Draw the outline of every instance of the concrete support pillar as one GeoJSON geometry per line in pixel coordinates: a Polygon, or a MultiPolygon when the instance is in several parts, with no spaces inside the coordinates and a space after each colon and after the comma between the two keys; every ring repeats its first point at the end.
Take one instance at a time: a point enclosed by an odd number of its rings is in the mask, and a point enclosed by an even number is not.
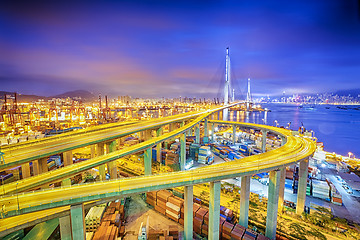
{"type": "Polygon", "coordinates": [[[156,136],[158,137],[162,135],[163,133],[163,127],[161,127],[157,129],[156,132],[156,136]]]}
{"type": "MultiPolygon", "coordinates": [[[[192,128],[189,128],[186,132],[187,137],[188,136],[192,136],[192,128]]],[[[185,125],[189,123],[191,120],[190,120],[186,122],[185,125]]]]}
{"type": "Polygon", "coordinates": [[[72,240],[71,230],[71,226],[70,215],[68,216],[66,216],[59,218],[60,232],[61,240],[72,240]]]}
{"type": "Polygon", "coordinates": [[[286,167],[282,167],[280,171],[280,178],[279,195],[279,199],[278,210],[281,214],[282,213],[284,204],[284,197],[285,183],[286,171],[286,167]]]}
{"type": "Polygon", "coordinates": [[[68,166],[73,164],[73,155],[71,150],[69,151],[63,152],[63,159],[64,167],[68,166]]]}
{"type": "Polygon", "coordinates": [[[301,161],[299,165],[299,173],[298,188],[297,199],[296,210],[296,214],[300,215],[303,213],[305,205],[306,197],[307,180],[308,174],[308,165],[309,163],[308,159],[305,159],[301,161]]]}
{"type": "Polygon", "coordinates": [[[153,130],[149,129],[145,131],[145,141],[150,140],[152,137],[152,131],[153,130]]]}
{"type": "Polygon", "coordinates": [[[43,173],[48,172],[48,168],[47,163],[48,158],[43,158],[38,160],[39,170],[39,174],[43,173]]]}
{"type": "Polygon", "coordinates": [[[101,143],[98,143],[96,148],[97,152],[97,156],[99,156],[104,155],[105,151],[104,150],[104,144],[105,146],[104,142],[99,142],[101,143]]]}
{"type": "Polygon", "coordinates": [[[161,144],[160,142],[157,146],[156,144],[156,151],[157,157],[156,155],[157,162],[161,163],[162,162],[161,159],[162,155],[161,154],[162,149],[161,144]]]}
{"type": "Polygon", "coordinates": [[[236,127],[237,129],[236,125],[233,125],[233,136],[232,141],[235,146],[236,140],[236,127]]]}
{"type": "Polygon", "coordinates": [[[109,154],[110,152],[110,142],[106,142],[105,145],[105,154],[109,154]]]}
{"type": "MultiPolygon", "coordinates": [[[[106,170],[105,172],[106,167],[105,164],[103,164],[99,166],[99,177],[100,181],[102,181],[106,180],[106,170]]],[[[99,143],[98,143],[96,148],[97,150],[97,156],[98,156],[104,155],[104,144],[105,143],[101,142],[99,143]]]]}
{"type": "Polygon", "coordinates": [[[180,135],[180,144],[181,142],[180,149],[180,167],[181,171],[185,170],[186,160],[186,137],[185,133],[184,133],[180,135]]]}
{"type": "Polygon", "coordinates": [[[204,121],[204,136],[203,140],[204,144],[205,144],[209,142],[209,134],[208,123],[208,119],[207,117],[204,121]]]}
{"type": "Polygon", "coordinates": [[[146,138],[145,137],[144,131],[139,132],[137,133],[140,140],[141,141],[142,141],[146,138]]]}
{"type": "Polygon", "coordinates": [[[26,164],[22,164],[21,167],[22,173],[22,177],[23,179],[31,177],[30,171],[30,167],[29,163],[24,163],[26,164]]]}
{"type": "Polygon", "coordinates": [[[215,125],[213,122],[212,125],[211,130],[212,128],[211,133],[212,135],[211,140],[213,144],[215,140],[215,125]]]}
{"type": "Polygon", "coordinates": [[[228,121],[229,114],[229,110],[230,109],[226,108],[224,109],[223,110],[223,119],[221,120],[225,121],[228,121]]]}
{"type": "Polygon", "coordinates": [[[246,229],[248,226],[249,207],[249,203],[250,185],[250,176],[243,176],[245,177],[241,177],[241,185],[240,200],[239,219],[239,224],[245,227],[246,229]]]}
{"type": "MultiPolygon", "coordinates": [[[[64,167],[68,166],[73,164],[73,155],[71,150],[69,151],[63,152],[63,161],[64,167]]],[[[63,179],[61,184],[63,185],[61,186],[70,186],[71,184],[71,179],[69,178],[65,179],[63,179]]]]}
{"type": "Polygon", "coordinates": [[[108,169],[110,177],[110,179],[117,179],[117,164],[116,160],[114,161],[112,161],[108,163],[108,169]]]}
{"type": "MultiPolygon", "coordinates": [[[[161,163],[161,143],[159,143],[156,147],[156,151],[157,155],[156,158],[159,163],[161,163]]],[[[157,137],[161,136],[163,133],[163,128],[161,127],[157,129],[156,134],[157,137]]]]}
{"type": "Polygon", "coordinates": [[[39,164],[38,160],[34,160],[33,162],[32,160],[33,172],[33,176],[39,175],[40,173],[39,164]]]}
{"type": "Polygon", "coordinates": [[[195,127],[195,137],[196,135],[195,143],[201,144],[200,143],[200,127],[201,126],[197,125],[195,127]]]}
{"type": "Polygon", "coordinates": [[[91,154],[91,158],[95,158],[96,156],[96,149],[95,144],[94,144],[90,146],[91,154]]]}
{"type": "MultiPolygon", "coordinates": [[[[117,179],[117,168],[116,159],[115,161],[109,162],[108,165],[108,170],[110,177],[110,179],[117,179]]],[[[112,152],[116,151],[116,141],[112,141],[106,144],[107,154],[112,152]]]]}
{"type": "Polygon", "coordinates": [[[262,152],[266,152],[266,145],[267,135],[267,131],[265,130],[261,130],[262,134],[262,150],[261,148],[262,152]]]}
{"type": "Polygon", "coordinates": [[[169,132],[173,131],[175,128],[175,127],[174,123],[170,123],[169,126],[169,132]]]}
{"type": "Polygon", "coordinates": [[[144,168],[145,176],[151,175],[152,173],[152,168],[151,170],[152,164],[151,165],[152,157],[152,148],[150,147],[151,148],[147,148],[144,152],[144,168]]]}
{"type": "Polygon", "coordinates": [[[275,239],[276,237],[277,218],[278,206],[279,191],[280,179],[280,171],[277,170],[269,172],[269,177],[268,198],[267,212],[266,225],[266,229],[265,236],[271,239],[275,239]]]}
{"type": "Polygon", "coordinates": [[[99,166],[99,177],[100,181],[105,181],[106,179],[106,164],[103,164],[99,166]]]}
{"type": "Polygon", "coordinates": [[[193,186],[184,186],[184,239],[187,240],[192,240],[193,238],[193,186]]]}
{"type": "Polygon", "coordinates": [[[210,186],[209,207],[209,218],[208,239],[211,240],[218,240],[219,238],[219,232],[220,212],[220,200],[221,182],[217,181],[218,182],[210,182],[210,186]]]}
{"type": "Polygon", "coordinates": [[[71,226],[73,239],[80,240],[85,240],[85,224],[84,217],[85,219],[84,210],[83,204],[78,204],[80,205],[75,205],[70,207],[71,221],[71,226]]]}

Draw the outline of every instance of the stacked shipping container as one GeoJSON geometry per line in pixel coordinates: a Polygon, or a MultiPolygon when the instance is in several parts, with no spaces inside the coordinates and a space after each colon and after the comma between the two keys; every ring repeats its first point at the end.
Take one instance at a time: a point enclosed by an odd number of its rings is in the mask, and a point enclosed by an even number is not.
{"type": "Polygon", "coordinates": [[[312,196],[315,197],[320,198],[325,200],[330,201],[330,188],[327,182],[326,181],[314,180],[313,178],[312,183],[312,196]]]}
{"type": "MultiPolygon", "coordinates": [[[[113,240],[118,238],[119,237],[123,237],[125,233],[125,225],[123,224],[125,215],[124,212],[124,206],[123,204],[122,206],[120,202],[111,202],[106,209],[105,213],[103,215],[100,226],[98,227],[93,235],[92,240],[113,240]]],[[[91,235],[89,235],[90,240],[91,239],[91,235]]]]}
{"type": "Polygon", "coordinates": [[[330,192],[331,202],[337,205],[342,205],[342,198],[341,194],[338,191],[335,186],[331,181],[331,180],[327,178],[326,180],[330,187],[330,192]]]}
{"type": "Polygon", "coordinates": [[[96,206],[91,208],[87,214],[85,218],[85,222],[86,230],[87,232],[91,232],[96,231],[96,230],[100,225],[102,217],[106,207],[105,206],[96,206]]]}
{"type": "MultiPolygon", "coordinates": [[[[155,210],[159,212],[184,226],[184,199],[174,196],[169,191],[163,190],[159,190],[161,191],[148,192],[146,202],[151,205],[155,207],[155,210]]],[[[230,222],[233,218],[233,214],[232,210],[225,208],[227,207],[220,206],[220,224],[219,228],[220,234],[221,239],[234,240],[249,239],[253,239],[268,240],[268,238],[249,229],[247,229],[242,226],[230,222]]],[[[204,236],[208,236],[209,212],[207,208],[202,206],[194,200],[193,207],[193,231],[198,234],[204,236]]],[[[157,236],[161,236],[160,232],[157,236]]],[[[176,240],[176,237],[172,238],[176,240]]],[[[202,201],[196,200],[198,202],[202,201]]]]}

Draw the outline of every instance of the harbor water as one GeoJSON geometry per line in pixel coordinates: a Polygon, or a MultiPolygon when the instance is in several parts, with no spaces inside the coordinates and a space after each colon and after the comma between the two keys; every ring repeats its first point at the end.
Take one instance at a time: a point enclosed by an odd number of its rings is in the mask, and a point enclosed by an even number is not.
{"type": "Polygon", "coordinates": [[[300,106],[293,104],[262,104],[261,106],[271,111],[266,112],[253,112],[247,114],[243,112],[234,112],[229,116],[232,121],[241,121],[253,123],[282,126],[286,128],[289,126],[293,130],[297,130],[302,126],[307,130],[312,130],[319,141],[324,143],[324,150],[330,152],[334,152],[348,157],[349,152],[353,153],[356,157],[360,157],[360,110],[359,106],[315,105],[308,105],[300,106]]]}

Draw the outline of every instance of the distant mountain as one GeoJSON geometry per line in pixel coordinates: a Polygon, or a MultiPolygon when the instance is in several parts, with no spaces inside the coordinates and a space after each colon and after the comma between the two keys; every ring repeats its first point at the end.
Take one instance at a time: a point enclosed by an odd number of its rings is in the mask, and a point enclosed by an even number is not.
{"type": "Polygon", "coordinates": [[[32,102],[36,101],[40,99],[44,99],[46,100],[49,98],[42,96],[32,95],[28,95],[18,94],[17,97],[18,102],[32,102]]]}
{"type": "MultiPolygon", "coordinates": [[[[40,99],[48,100],[54,98],[80,98],[84,102],[92,101],[96,99],[95,95],[87,91],[83,90],[75,90],[58,95],[46,97],[44,96],[31,95],[21,94],[17,93],[17,98],[18,102],[31,102],[36,101],[40,99]]],[[[4,98],[5,95],[14,97],[14,92],[0,91],[0,99],[4,99],[5,97],[4,98]]]]}
{"type": "MultiPolygon", "coordinates": [[[[18,92],[17,97],[17,101],[20,102],[30,102],[35,101],[39,99],[47,99],[47,97],[34,95],[19,94],[18,92]]],[[[6,94],[8,96],[14,97],[14,92],[0,91],[0,99],[4,99],[6,94]]]]}
{"type": "Polygon", "coordinates": [[[80,98],[85,101],[91,101],[96,99],[96,96],[93,94],[87,91],[83,90],[74,90],[76,91],[71,91],[58,95],[56,95],[49,98],[80,98]]]}
{"type": "Polygon", "coordinates": [[[334,93],[340,96],[349,96],[349,95],[353,97],[358,97],[360,94],[360,89],[351,89],[347,90],[340,90],[334,93]]]}

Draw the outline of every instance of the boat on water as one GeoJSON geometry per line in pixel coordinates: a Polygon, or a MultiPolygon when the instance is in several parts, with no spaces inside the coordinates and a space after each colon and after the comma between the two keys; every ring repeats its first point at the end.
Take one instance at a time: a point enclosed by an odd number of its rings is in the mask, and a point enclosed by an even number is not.
{"type": "Polygon", "coordinates": [[[310,110],[315,110],[316,109],[314,105],[299,105],[298,107],[299,109],[310,110]]]}

